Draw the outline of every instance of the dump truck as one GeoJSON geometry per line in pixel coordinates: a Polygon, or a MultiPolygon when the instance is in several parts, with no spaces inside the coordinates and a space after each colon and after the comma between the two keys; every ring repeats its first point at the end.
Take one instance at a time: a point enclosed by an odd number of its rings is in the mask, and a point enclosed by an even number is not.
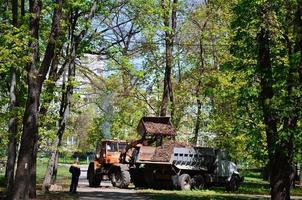
{"type": "Polygon", "coordinates": [[[87,177],[90,187],[99,187],[102,180],[110,180],[113,186],[121,188],[127,188],[130,182],[130,174],[128,164],[124,164],[120,162],[120,158],[122,153],[124,152],[127,145],[127,141],[115,140],[104,140],[100,143],[98,143],[96,150],[96,157],[94,161],[89,164],[87,172],[87,177]]]}
{"type": "Polygon", "coordinates": [[[128,164],[131,179],[136,187],[159,188],[173,188],[185,190],[186,189],[201,189],[205,187],[218,186],[225,186],[227,190],[237,190],[240,184],[243,180],[238,171],[235,163],[229,161],[224,151],[216,148],[202,147],[193,147],[185,144],[174,142],[176,132],[171,122],[169,117],[143,117],[138,124],[137,130],[141,136],[141,139],[128,144],[121,156],[120,163],[128,164]]]}

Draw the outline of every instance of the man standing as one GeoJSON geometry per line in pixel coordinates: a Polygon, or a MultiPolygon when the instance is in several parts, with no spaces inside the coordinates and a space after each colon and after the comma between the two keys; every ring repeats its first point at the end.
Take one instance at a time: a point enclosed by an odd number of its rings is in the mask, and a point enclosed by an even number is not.
{"type": "Polygon", "coordinates": [[[72,179],[70,187],[70,192],[75,193],[76,193],[77,188],[79,179],[79,177],[81,173],[79,162],[80,161],[75,161],[70,167],[69,171],[72,175],[72,179]]]}

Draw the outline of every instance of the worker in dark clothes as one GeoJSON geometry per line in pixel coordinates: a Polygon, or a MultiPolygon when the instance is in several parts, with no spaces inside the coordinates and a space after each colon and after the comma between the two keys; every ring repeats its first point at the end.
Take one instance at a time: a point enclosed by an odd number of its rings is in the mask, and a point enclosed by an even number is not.
{"type": "Polygon", "coordinates": [[[77,188],[80,174],[81,174],[80,166],[78,161],[75,161],[70,167],[69,171],[72,175],[72,179],[70,187],[70,192],[75,193],[76,193],[77,188]]]}

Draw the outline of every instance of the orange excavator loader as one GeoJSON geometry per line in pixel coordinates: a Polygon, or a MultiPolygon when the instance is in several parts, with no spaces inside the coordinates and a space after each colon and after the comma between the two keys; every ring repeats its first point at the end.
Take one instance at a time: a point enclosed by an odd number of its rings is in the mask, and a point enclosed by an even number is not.
{"type": "Polygon", "coordinates": [[[125,150],[127,144],[126,141],[114,140],[103,140],[97,147],[96,155],[96,159],[92,162],[89,165],[87,173],[87,178],[89,182],[90,187],[99,187],[102,180],[111,180],[113,186],[121,188],[127,188],[130,182],[130,177],[129,168],[127,164],[120,163],[120,159],[121,155],[125,150]]]}

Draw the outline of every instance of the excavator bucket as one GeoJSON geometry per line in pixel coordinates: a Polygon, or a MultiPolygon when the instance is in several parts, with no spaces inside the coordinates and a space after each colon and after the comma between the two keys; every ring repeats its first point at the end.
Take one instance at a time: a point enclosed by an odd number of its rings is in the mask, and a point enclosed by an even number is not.
{"type": "Polygon", "coordinates": [[[137,130],[140,134],[141,136],[148,135],[158,135],[171,136],[175,136],[176,134],[176,132],[171,122],[170,117],[143,117],[140,121],[138,125],[137,130]]]}

